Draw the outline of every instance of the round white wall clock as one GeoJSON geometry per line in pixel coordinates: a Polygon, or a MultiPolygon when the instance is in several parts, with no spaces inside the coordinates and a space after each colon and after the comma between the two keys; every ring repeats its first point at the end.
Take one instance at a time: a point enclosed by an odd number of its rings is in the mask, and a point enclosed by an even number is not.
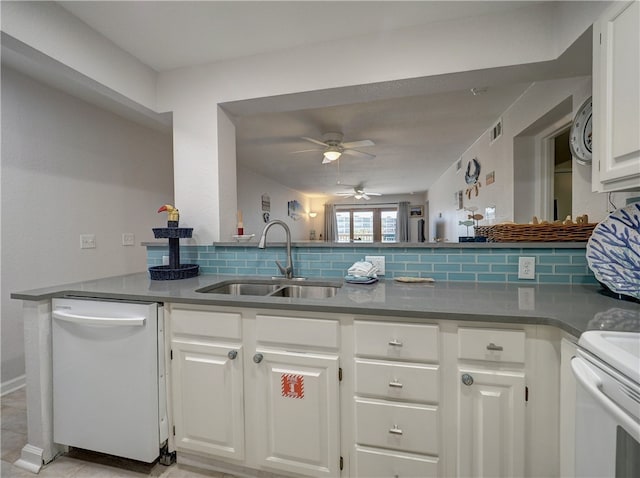
{"type": "Polygon", "coordinates": [[[572,156],[579,162],[583,164],[591,162],[592,158],[592,99],[591,97],[582,104],[577,113],[571,126],[569,143],[572,156]]]}

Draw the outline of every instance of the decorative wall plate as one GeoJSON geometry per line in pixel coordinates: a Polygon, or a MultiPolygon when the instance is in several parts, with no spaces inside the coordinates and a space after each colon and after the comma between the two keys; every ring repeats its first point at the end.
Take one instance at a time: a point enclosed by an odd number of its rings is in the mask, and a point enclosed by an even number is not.
{"type": "Polygon", "coordinates": [[[587,244],[586,253],[587,261],[597,280],[616,293],[640,299],[640,201],[619,209],[610,214],[607,218],[596,226],[587,244]]]}
{"type": "Polygon", "coordinates": [[[583,103],[575,116],[570,132],[569,144],[572,155],[577,161],[584,163],[589,163],[592,159],[592,99],[591,97],[583,103]]]}

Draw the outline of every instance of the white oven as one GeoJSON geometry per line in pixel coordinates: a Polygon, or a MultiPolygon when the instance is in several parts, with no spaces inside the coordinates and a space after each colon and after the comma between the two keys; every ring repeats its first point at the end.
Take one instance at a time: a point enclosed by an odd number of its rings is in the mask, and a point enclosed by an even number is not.
{"type": "Polygon", "coordinates": [[[576,441],[575,445],[576,461],[576,477],[619,478],[640,478],[640,333],[624,332],[588,331],[581,336],[577,353],[570,363],[577,381],[576,408],[576,441]]]}

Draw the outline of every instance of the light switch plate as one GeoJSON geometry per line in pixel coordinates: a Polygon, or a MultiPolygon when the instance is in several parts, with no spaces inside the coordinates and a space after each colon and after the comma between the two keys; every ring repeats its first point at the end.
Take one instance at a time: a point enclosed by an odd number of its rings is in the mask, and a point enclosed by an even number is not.
{"type": "Polygon", "coordinates": [[[518,268],[518,279],[535,279],[535,257],[519,257],[518,268]]]}
{"type": "Polygon", "coordinates": [[[385,275],[385,256],[365,256],[365,261],[369,262],[375,266],[377,267],[377,275],[385,275]]]}
{"type": "Polygon", "coordinates": [[[123,233],[122,236],[122,245],[125,246],[134,246],[135,244],[135,237],[134,233],[123,233]]]}
{"type": "Polygon", "coordinates": [[[95,234],[81,234],[80,237],[80,248],[83,249],[87,249],[96,248],[95,234]]]}

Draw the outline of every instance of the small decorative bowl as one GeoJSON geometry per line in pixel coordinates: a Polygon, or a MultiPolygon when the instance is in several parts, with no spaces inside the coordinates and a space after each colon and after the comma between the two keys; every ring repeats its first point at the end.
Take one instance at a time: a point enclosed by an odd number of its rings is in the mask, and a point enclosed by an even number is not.
{"type": "Polygon", "coordinates": [[[255,237],[255,234],[250,234],[248,235],[233,235],[232,237],[238,242],[246,242],[250,240],[254,237],[255,237]]]}

